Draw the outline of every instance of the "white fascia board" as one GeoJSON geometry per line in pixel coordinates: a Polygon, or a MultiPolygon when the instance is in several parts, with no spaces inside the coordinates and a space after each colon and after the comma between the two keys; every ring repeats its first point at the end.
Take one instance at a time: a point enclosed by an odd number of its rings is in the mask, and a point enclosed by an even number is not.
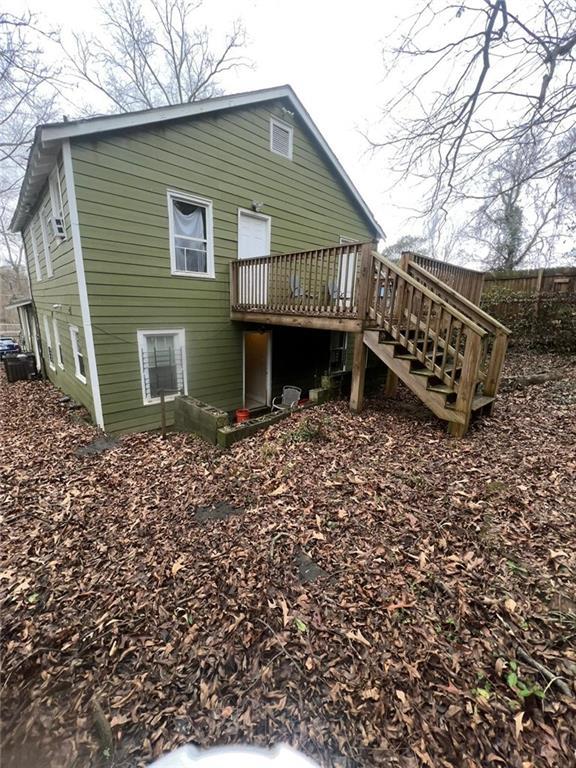
{"type": "Polygon", "coordinates": [[[58,141],[63,139],[89,135],[106,131],[113,131],[144,126],[152,124],[205,114],[236,107],[255,104],[277,98],[290,98],[295,95],[289,86],[281,86],[276,88],[264,89],[259,91],[228,96],[216,97],[200,101],[111,116],[106,116],[42,127],[42,142],[58,141]]]}
{"type": "Polygon", "coordinates": [[[95,349],[84,266],[74,179],[71,149],[69,140],[64,140],[62,148],[64,172],[68,199],[69,215],[75,265],[84,335],[94,410],[94,415],[97,426],[104,430],[104,424],[95,349]]]}

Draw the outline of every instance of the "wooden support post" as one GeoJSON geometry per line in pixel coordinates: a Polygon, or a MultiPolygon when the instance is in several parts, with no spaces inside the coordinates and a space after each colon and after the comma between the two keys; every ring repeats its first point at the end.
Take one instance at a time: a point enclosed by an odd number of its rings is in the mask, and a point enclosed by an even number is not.
{"type": "Polygon", "coordinates": [[[393,369],[388,368],[385,386],[384,393],[386,397],[392,398],[396,396],[398,380],[398,376],[391,370],[393,369]]]}
{"type": "Polygon", "coordinates": [[[482,338],[477,334],[472,332],[467,334],[466,344],[455,409],[462,419],[462,422],[449,422],[448,431],[453,437],[461,437],[465,435],[469,426],[472,407],[476,389],[478,371],[482,349],[482,338]]]}
{"type": "Polygon", "coordinates": [[[540,305],[543,281],[544,273],[544,269],[540,268],[538,271],[535,294],[535,299],[533,309],[533,314],[531,328],[531,334],[533,338],[535,335],[536,329],[540,312],[540,305]]]}
{"type": "Polygon", "coordinates": [[[409,271],[409,267],[411,252],[403,251],[400,258],[399,262],[399,266],[403,271],[407,272],[409,271]]]}
{"type": "Polygon", "coordinates": [[[373,270],[372,263],[372,247],[371,243],[366,243],[362,245],[360,253],[360,266],[358,278],[357,293],[357,305],[358,317],[362,324],[362,328],[366,319],[369,302],[369,293],[372,287],[372,274],[373,270]]]}
{"type": "Polygon", "coordinates": [[[354,334],[354,345],[351,388],[350,403],[350,408],[354,413],[358,413],[362,408],[363,404],[364,392],[365,375],[367,355],[367,348],[363,340],[363,332],[354,334]]]}
{"type": "MultiPolygon", "coordinates": [[[[488,368],[483,390],[484,394],[491,397],[495,397],[498,391],[505,357],[508,343],[508,334],[500,330],[497,330],[493,344],[488,368]]],[[[485,414],[491,415],[494,407],[494,403],[486,407],[485,414]]]]}
{"type": "Polygon", "coordinates": [[[230,307],[231,309],[238,304],[239,299],[238,294],[238,265],[234,262],[230,262],[230,307]]]}
{"type": "Polygon", "coordinates": [[[166,430],[167,426],[166,419],[166,411],[165,390],[162,389],[160,392],[160,405],[161,427],[161,435],[163,440],[167,439],[166,438],[166,430]]]}

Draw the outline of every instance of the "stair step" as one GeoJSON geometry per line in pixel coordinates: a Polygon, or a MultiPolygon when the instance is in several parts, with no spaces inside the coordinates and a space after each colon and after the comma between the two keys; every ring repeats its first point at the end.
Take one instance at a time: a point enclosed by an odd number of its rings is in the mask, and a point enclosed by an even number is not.
{"type": "Polygon", "coordinates": [[[417,369],[412,369],[411,372],[412,374],[416,375],[430,378],[435,376],[435,375],[432,371],[425,368],[421,368],[417,369]]]}
{"type": "MultiPolygon", "coordinates": [[[[481,395],[477,395],[473,400],[471,410],[473,411],[478,410],[493,402],[494,402],[495,398],[490,396],[481,395]]],[[[451,403],[447,403],[445,407],[452,409],[455,407],[455,402],[451,403]]]]}
{"type": "Polygon", "coordinates": [[[395,357],[399,359],[406,360],[417,360],[416,356],[408,352],[403,352],[399,353],[395,353],[395,357]]]}
{"type": "Polygon", "coordinates": [[[494,402],[495,398],[496,397],[483,395],[479,395],[474,398],[472,405],[472,410],[477,410],[486,406],[494,402]]]}
{"type": "Polygon", "coordinates": [[[444,394],[450,394],[454,393],[454,388],[444,383],[439,383],[437,384],[433,384],[428,386],[428,390],[431,391],[438,392],[444,394]]]}

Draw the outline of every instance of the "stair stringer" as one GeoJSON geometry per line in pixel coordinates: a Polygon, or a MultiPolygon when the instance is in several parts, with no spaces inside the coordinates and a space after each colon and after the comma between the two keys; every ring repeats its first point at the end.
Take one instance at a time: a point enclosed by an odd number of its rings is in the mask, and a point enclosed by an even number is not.
{"type": "Polygon", "coordinates": [[[420,376],[411,372],[411,361],[394,357],[394,345],[379,343],[379,331],[366,330],[363,335],[364,344],[381,359],[384,364],[403,381],[406,385],[437,417],[449,422],[464,424],[466,420],[464,414],[446,406],[446,395],[441,393],[428,390],[425,377],[420,376]]]}

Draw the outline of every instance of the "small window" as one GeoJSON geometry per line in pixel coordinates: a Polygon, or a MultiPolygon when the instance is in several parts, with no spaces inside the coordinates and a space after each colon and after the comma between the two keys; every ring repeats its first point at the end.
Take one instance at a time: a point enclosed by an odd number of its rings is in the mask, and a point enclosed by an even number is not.
{"type": "Polygon", "coordinates": [[[213,230],[212,219],[212,205],[211,201],[193,197],[185,194],[169,191],[168,196],[171,258],[171,268],[172,274],[185,276],[214,278],[213,230]]]}
{"type": "Polygon", "coordinates": [[[75,369],[75,375],[82,383],[86,383],[86,375],[83,350],[80,342],[79,331],[76,326],[70,326],[70,333],[75,369]]]}
{"type": "Polygon", "coordinates": [[[58,365],[61,369],[64,369],[63,353],[59,331],[58,324],[56,318],[53,318],[54,344],[55,344],[56,354],[58,365]]]}
{"type": "Polygon", "coordinates": [[[55,238],[66,239],[66,234],[64,220],[62,192],[58,168],[57,164],[49,176],[49,187],[52,215],[50,221],[53,234],[55,238]]]}
{"type": "Polygon", "coordinates": [[[41,265],[40,265],[38,244],[35,232],[35,222],[33,219],[30,225],[30,233],[32,249],[33,256],[35,268],[36,279],[38,282],[42,280],[41,265]]]}
{"type": "Polygon", "coordinates": [[[337,331],[331,331],[330,348],[329,371],[331,373],[336,373],[346,371],[347,334],[345,332],[337,331]]]}
{"type": "Polygon", "coordinates": [[[271,151],[292,160],[293,148],[293,128],[275,118],[271,118],[270,123],[270,147],[271,151]]]}
{"type": "Polygon", "coordinates": [[[48,212],[48,200],[42,208],[39,215],[40,219],[43,248],[46,266],[47,277],[53,277],[53,272],[50,249],[49,247],[48,228],[49,217],[48,212]]]}
{"type": "Polygon", "coordinates": [[[44,316],[44,325],[46,340],[47,350],[47,354],[49,366],[52,370],[55,370],[54,355],[50,330],[49,322],[47,316],[44,316]]]}
{"type": "Polygon", "coordinates": [[[141,369],[143,400],[145,405],[160,402],[160,397],[163,391],[166,400],[173,400],[179,393],[187,394],[185,351],[185,333],[183,329],[178,330],[138,331],[137,335],[141,369]]]}

